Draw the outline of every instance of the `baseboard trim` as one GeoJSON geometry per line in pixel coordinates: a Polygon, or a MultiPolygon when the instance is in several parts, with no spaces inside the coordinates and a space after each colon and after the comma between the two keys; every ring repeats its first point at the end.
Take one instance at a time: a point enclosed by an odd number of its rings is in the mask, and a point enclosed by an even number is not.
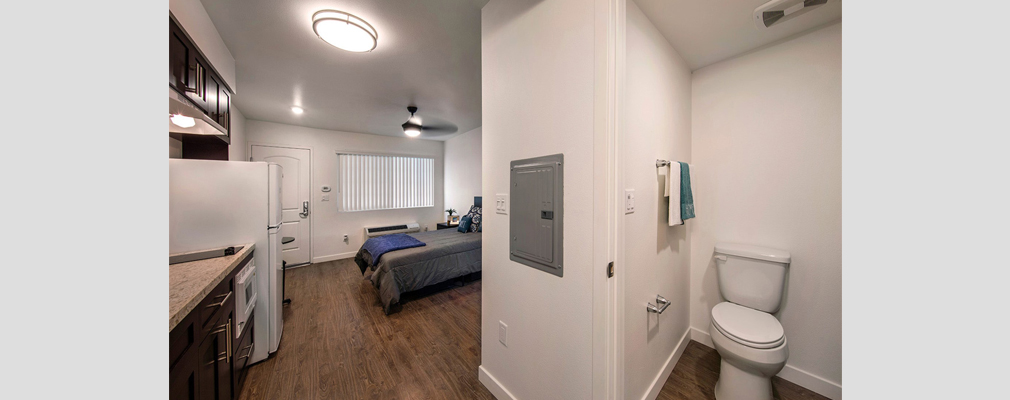
{"type": "Polygon", "coordinates": [[[499,400],[516,400],[516,398],[496,379],[481,365],[478,369],[479,381],[499,400]]]}
{"type": "MultiPolygon", "coordinates": [[[[777,376],[833,400],[842,400],[842,386],[839,384],[790,365],[788,363],[777,376]]],[[[710,334],[702,330],[691,327],[691,338],[696,341],[711,348],[714,348],[710,334]]]]}
{"type": "Polygon", "coordinates": [[[663,368],[650,385],[650,389],[643,398],[643,400],[656,400],[662,389],[685,350],[690,341],[692,332],[690,328],[685,331],[676,347],[667,360],[663,368]]]}
{"type": "Polygon", "coordinates": [[[842,400],[842,386],[834,382],[787,364],[778,375],[781,378],[791,382],[834,400],[842,400]]]}
{"type": "Polygon", "coordinates": [[[700,343],[710,348],[714,348],[714,344],[708,332],[692,327],[691,330],[692,335],[691,339],[700,343]]]}
{"type": "Polygon", "coordinates": [[[346,253],[341,253],[323,256],[315,257],[312,258],[312,263],[320,263],[332,261],[349,258],[353,258],[356,254],[356,252],[344,252],[346,253]]]}

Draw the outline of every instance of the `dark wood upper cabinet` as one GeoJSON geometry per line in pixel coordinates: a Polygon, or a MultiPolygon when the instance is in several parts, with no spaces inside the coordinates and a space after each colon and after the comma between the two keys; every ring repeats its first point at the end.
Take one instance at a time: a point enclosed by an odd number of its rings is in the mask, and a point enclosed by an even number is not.
{"type": "Polygon", "coordinates": [[[230,92],[226,89],[224,85],[220,85],[218,93],[218,117],[217,121],[230,133],[230,101],[231,97],[230,92]]]}
{"type": "Polygon", "coordinates": [[[170,29],[169,50],[170,54],[169,59],[170,66],[169,85],[181,91],[185,91],[189,89],[189,62],[190,54],[188,41],[175,24],[170,24],[170,29]]]}
{"type": "Polygon", "coordinates": [[[226,135],[221,137],[184,134],[170,134],[183,143],[183,158],[190,158],[227,160],[230,137],[231,100],[233,93],[183,28],[170,13],[169,36],[169,80],[170,90],[175,90],[183,95],[208,116],[224,128],[226,135]]]}

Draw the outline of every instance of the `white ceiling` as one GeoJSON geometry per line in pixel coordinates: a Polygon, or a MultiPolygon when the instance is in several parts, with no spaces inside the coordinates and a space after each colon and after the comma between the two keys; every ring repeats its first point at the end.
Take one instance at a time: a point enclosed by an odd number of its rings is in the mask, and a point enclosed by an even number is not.
{"type": "Polygon", "coordinates": [[[426,132],[421,137],[441,141],[481,126],[481,18],[480,9],[488,0],[312,0],[302,1],[252,0],[201,0],[235,60],[237,81],[234,103],[247,118],[324,129],[404,137],[401,126],[408,118],[407,105],[416,105],[423,124],[453,124],[459,129],[454,133],[436,135],[426,132]],[[311,15],[320,9],[334,9],[348,12],[364,19],[378,31],[378,45],[371,53],[352,53],[338,49],[320,40],[312,30],[311,15]],[[305,113],[297,116],[291,112],[292,105],[304,107],[305,113]]]}
{"type": "Polygon", "coordinates": [[[642,10],[693,70],[715,63],[802,32],[837,21],[842,17],[841,0],[831,0],[826,4],[797,17],[763,30],[757,28],[752,19],[753,11],[769,0],[633,0],[642,10]]]}

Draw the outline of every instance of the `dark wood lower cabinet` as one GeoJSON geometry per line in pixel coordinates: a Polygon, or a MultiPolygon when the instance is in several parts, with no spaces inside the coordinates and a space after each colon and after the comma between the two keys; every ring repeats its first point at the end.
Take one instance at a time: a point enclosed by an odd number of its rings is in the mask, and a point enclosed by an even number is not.
{"type": "Polygon", "coordinates": [[[170,383],[170,399],[203,400],[232,400],[239,393],[253,345],[253,330],[254,322],[252,318],[246,323],[241,334],[236,337],[235,300],[235,276],[252,258],[251,253],[246,260],[202,301],[169,335],[170,383]]]}

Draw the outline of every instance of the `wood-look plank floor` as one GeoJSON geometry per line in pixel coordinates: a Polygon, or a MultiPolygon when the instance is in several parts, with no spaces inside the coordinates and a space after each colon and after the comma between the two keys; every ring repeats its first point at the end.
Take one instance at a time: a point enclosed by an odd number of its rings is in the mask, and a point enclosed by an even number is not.
{"type": "MultiPolygon", "coordinates": [[[[719,376],[721,358],[716,350],[703,345],[691,340],[660,393],[656,400],[715,400],[714,388],[719,376]]],[[[825,397],[778,377],[774,377],[772,381],[774,398],[781,400],[830,400],[825,397]]]]}
{"type": "Polygon", "coordinates": [[[284,331],[279,349],[273,356],[251,367],[240,395],[241,400],[272,399],[494,399],[477,379],[480,360],[481,281],[461,286],[446,285],[439,291],[405,301],[401,311],[388,316],[384,314],[375,288],[363,278],[357,266],[350,259],[312,265],[287,271],[287,296],[293,302],[284,308],[284,331]]]}
{"type": "MultiPolygon", "coordinates": [[[[388,316],[383,313],[376,291],[351,260],[341,260],[289,270],[287,274],[287,297],[292,299],[292,304],[284,307],[284,332],[278,353],[251,367],[239,400],[272,399],[493,399],[493,395],[477,380],[477,369],[480,363],[481,281],[459,287],[449,284],[417,295],[407,296],[401,311],[388,316]]],[[[660,400],[714,400],[714,388],[720,368],[720,357],[716,351],[692,340],[658,396],[660,400]]],[[[826,398],[776,376],[773,380],[776,400],[822,400],[826,398]]]]}

